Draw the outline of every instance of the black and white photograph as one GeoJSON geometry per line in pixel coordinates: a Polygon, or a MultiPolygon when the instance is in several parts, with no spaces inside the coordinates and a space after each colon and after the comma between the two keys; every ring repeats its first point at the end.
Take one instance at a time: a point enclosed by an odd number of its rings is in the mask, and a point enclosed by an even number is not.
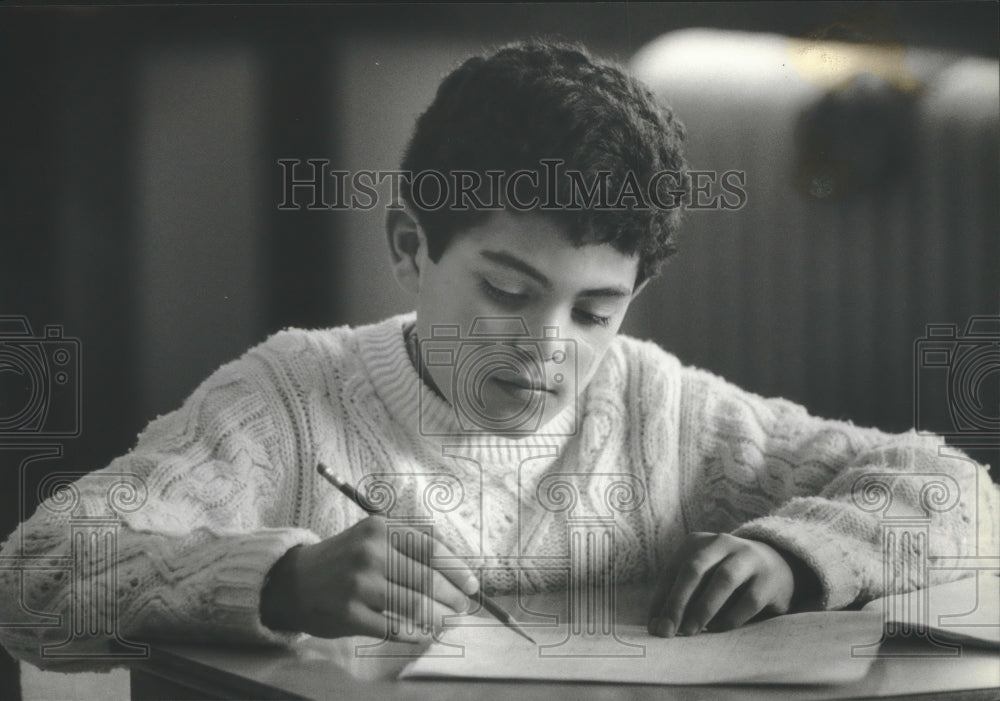
{"type": "Polygon", "coordinates": [[[0,699],[542,699],[1000,699],[1000,2],[266,2],[0,3],[0,699]]]}

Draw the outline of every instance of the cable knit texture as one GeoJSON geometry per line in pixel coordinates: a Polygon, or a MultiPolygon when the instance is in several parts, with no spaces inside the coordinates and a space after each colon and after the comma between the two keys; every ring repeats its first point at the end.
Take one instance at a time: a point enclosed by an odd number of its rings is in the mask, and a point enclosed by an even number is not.
{"type": "MultiPolygon", "coordinates": [[[[930,436],[894,435],[810,416],[791,401],[758,397],[703,371],[686,367],[654,344],[618,336],[582,397],[531,436],[503,437],[463,432],[454,409],[423,385],[406,352],[402,329],[415,318],[411,313],[365,327],[282,331],[215,372],[175,411],[151,421],[132,451],[49,498],[8,539],[0,552],[0,640],[15,655],[46,667],[73,663],[41,652],[70,638],[68,614],[103,597],[113,604],[118,636],[129,641],[158,638],[281,644],[296,638],[264,628],[259,617],[260,592],[267,571],[287,549],[339,533],[366,515],[315,473],[320,459],[378,503],[390,520],[430,524],[469,564],[479,569],[487,593],[563,588],[568,583],[572,529],[613,526],[613,557],[619,583],[655,577],[685,534],[694,531],[729,532],[767,542],[796,556],[818,575],[823,607],[842,607],[900,589],[961,576],[962,570],[927,569],[928,556],[995,556],[998,551],[998,492],[985,470],[930,436]],[[114,547],[73,549],[72,530],[101,520],[115,533],[114,547]],[[904,540],[883,558],[886,527],[901,513],[930,536],[904,540]],[[41,614],[49,614],[49,625],[36,625],[41,614]],[[73,578],[83,583],[73,598],[73,578]]],[[[107,643],[101,636],[75,636],[69,649],[86,656],[107,643]]]]}

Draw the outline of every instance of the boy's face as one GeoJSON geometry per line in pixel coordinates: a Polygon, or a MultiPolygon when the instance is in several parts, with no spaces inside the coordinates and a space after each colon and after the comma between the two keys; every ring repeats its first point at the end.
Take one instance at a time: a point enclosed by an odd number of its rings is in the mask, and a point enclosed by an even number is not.
{"type": "Polygon", "coordinates": [[[542,426],[586,388],[619,328],[632,298],[639,259],[622,254],[606,243],[574,247],[564,235],[560,224],[540,214],[497,212],[477,225],[454,237],[436,264],[427,257],[425,240],[417,253],[418,275],[417,330],[421,345],[421,359],[435,386],[455,409],[473,417],[480,430],[523,435],[533,425],[542,426]],[[449,360],[449,353],[429,355],[431,348],[456,350],[449,360]]]}

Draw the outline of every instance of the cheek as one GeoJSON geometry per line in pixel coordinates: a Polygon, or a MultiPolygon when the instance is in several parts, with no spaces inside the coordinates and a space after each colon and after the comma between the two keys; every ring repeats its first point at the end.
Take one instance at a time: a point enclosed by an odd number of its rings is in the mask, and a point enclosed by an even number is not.
{"type": "Polygon", "coordinates": [[[451,325],[458,324],[462,326],[463,332],[468,332],[468,325],[477,313],[476,303],[478,298],[470,288],[461,280],[449,275],[441,275],[423,290],[421,302],[427,314],[428,319],[433,319],[434,323],[451,325]]]}
{"type": "Polygon", "coordinates": [[[578,375],[581,385],[585,386],[594,374],[615,336],[614,333],[602,334],[593,336],[577,338],[575,345],[577,353],[576,363],[578,375]]]}

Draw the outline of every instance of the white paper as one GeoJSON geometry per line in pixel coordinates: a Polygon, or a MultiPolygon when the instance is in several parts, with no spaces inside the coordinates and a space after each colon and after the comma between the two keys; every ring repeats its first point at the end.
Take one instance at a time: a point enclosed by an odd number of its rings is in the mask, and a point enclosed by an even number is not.
{"type": "Polygon", "coordinates": [[[961,643],[1000,648],[1000,577],[993,571],[981,570],[973,572],[973,576],[920,591],[878,599],[866,605],[863,610],[882,612],[888,633],[894,628],[904,635],[929,637],[932,641],[961,643]]]}
{"type": "Polygon", "coordinates": [[[874,658],[851,656],[852,646],[880,639],[882,620],[879,611],[806,613],[776,617],[731,631],[668,639],[650,636],[643,625],[618,625],[612,635],[570,635],[566,625],[529,628],[537,646],[505,628],[491,625],[450,629],[425,655],[404,668],[400,678],[427,677],[601,681],[628,683],[673,684],[707,684],[738,683],[839,684],[864,678],[874,658]]]}

